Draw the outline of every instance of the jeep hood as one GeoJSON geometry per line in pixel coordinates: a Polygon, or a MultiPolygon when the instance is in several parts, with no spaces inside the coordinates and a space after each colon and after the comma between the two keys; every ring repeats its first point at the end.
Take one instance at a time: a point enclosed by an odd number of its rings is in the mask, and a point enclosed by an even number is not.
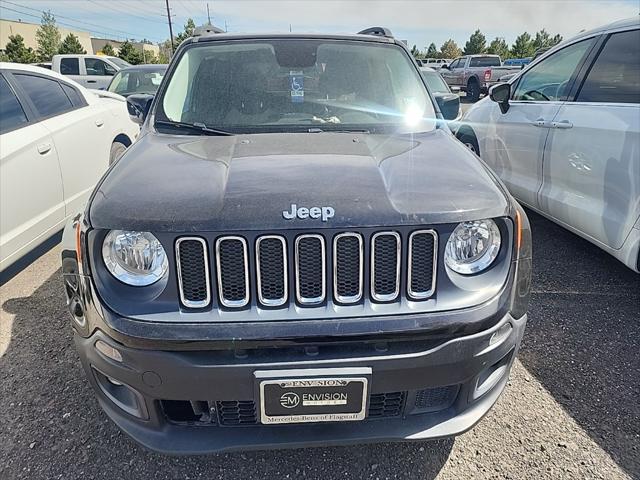
{"type": "Polygon", "coordinates": [[[502,216],[508,214],[509,204],[505,191],[486,166],[445,130],[436,131],[418,135],[380,135],[341,133],[304,133],[239,135],[224,137],[146,134],[133,145],[109,172],[95,190],[88,210],[90,223],[96,228],[184,232],[250,230],[274,230],[288,228],[340,228],[344,227],[450,223],[473,219],[502,216]],[[321,218],[285,219],[282,212],[291,210],[292,203],[302,207],[333,207],[336,215],[324,223],[321,218]]]}

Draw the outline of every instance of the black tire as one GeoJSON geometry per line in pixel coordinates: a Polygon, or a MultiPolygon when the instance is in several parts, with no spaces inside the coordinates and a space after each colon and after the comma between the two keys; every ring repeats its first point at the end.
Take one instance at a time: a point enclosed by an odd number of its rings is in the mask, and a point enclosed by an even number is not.
{"type": "Polygon", "coordinates": [[[469,80],[466,91],[467,98],[470,102],[474,103],[478,101],[480,96],[480,86],[478,82],[475,78],[469,80]]]}
{"type": "Polygon", "coordinates": [[[478,143],[474,133],[467,131],[462,132],[458,133],[457,137],[459,141],[465,145],[465,146],[479,157],[480,156],[480,152],[478,143]]]}
{"type": "Polygon", "coordinates": [[[122,143],[118,141],[114,141],[112,145],[110,150],[109,165],[111,165],[117,161],[122,156],[124,152],[128,147],[122,143]]]}

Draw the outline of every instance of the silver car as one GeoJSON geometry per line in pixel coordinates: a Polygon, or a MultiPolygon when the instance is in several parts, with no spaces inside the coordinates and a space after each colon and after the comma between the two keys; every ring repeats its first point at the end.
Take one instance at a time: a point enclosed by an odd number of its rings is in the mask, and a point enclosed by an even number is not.
{"type": "Polygon", "coordinates": [[[636,271],[640,271],[640,23],[637,17],[584,33],[549,50],[509,82],[493,86],[489,97],[476,104],[466,113],[456,133],[457,137],[490,165],[520,202],[600,247],[636,271]]]}

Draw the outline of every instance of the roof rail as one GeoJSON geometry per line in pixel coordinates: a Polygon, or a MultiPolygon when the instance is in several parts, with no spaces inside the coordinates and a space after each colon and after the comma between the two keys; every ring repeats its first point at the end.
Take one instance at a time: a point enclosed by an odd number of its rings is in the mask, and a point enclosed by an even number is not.
{"type": "Polygon", "coordinates": [[[205,24],[195,28],[192,35],[193,37],[197,37],[207,35],[224,33],[224,30],[221,29],[210,24],[205,24]]]}
{"type": "Polygon", "coordinates": [[[371,27],[358,32],[358,34],[363,35],[367,35],[380,36],[390,38],[394,38],[393,34],[392,34],[391,30],[385,27],[371,27]]]}

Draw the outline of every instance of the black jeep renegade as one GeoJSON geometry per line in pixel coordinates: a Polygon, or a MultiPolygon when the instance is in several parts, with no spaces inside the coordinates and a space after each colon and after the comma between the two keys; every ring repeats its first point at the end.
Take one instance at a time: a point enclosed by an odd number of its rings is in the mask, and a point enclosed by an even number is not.
{"type": "Polygon", "coordinates": [[[352,35],[197,35],[181,44],[155,97],[134,94],[127,101],[132,118],[141,124],[141,136],[101,179],[84,211],[64,230],[63,273],[77,349],[89,380],[103,409],[121,429],[148,448],[170,453],[201,453],[231,449],[321,445],[394,440],[418,440],[455,435],[470,429],[495,403],[506,383],[525,328],[531,269],[531,242],[527,216],[483,162],[452,136],[435,97],[429,92],[407,48],[382,27],[352,35]]]}

